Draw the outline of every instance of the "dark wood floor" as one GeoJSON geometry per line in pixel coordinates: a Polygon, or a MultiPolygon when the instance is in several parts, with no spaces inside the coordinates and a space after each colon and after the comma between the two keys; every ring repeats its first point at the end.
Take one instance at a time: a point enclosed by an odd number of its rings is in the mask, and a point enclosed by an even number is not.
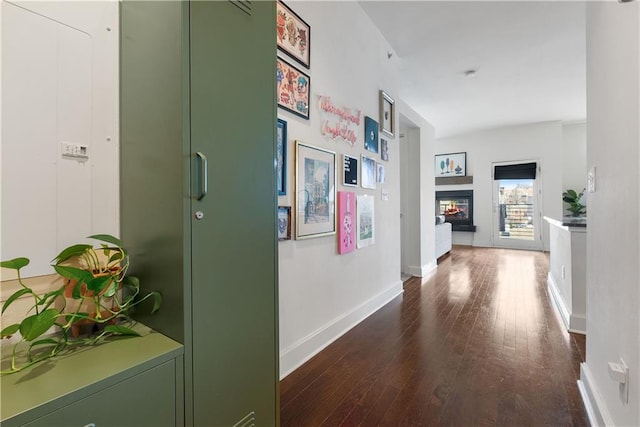
{"type": "Polygon", "coordinates": [[[585,339],[580,335],[568,334],[561,326],[560,319],[550,305],[546,289],[549,256],[540,252],[462,247],[455,247],[450,255],[439,264],[437,274],[427,281],[413,278],[404,283],[405,292],[361,323],[284,379],[281,383],[281,422],[283,426],[415,426],[438,425],[464,426],[479,425],[520,426],[531,425],[589,425],[576,383],[579,375],[579,363],[584,360],[585,339]]]}

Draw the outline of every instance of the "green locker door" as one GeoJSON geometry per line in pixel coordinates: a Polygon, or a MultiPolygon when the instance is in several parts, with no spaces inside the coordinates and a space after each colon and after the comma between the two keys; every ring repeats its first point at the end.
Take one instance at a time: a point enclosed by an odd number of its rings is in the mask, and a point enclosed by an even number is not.
{"type": "Polygon", "coordinates": [[[276,209],[274,151],[276,113],[275,100],[275,6],[273,2],[196,1],[190,3],[190,102],[194,192],[202,199],[192,198],[192,314],[193,424],[197,426],[217,426],[250,425],[269,426],[278,424],[277,319],[276,277],[277,273],[276,209]]]}

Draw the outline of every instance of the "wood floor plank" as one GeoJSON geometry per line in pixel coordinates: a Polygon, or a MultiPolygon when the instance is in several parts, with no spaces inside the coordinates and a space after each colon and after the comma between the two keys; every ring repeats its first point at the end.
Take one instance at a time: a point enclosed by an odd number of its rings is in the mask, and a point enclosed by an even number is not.
{"type": "Polygon", "coordinates": [[[568,425],[586,426],[589,422],[576,385],[586,346],[584,336],[566,333],[551,303],[545,286],[549,266],[547,253],[455,246],[450,255],[439,264],[436,274],[426,281],[414,277],[404,283],[405,293],[375,313],[281,381],[281,426],[367,426],[568,425]]]}

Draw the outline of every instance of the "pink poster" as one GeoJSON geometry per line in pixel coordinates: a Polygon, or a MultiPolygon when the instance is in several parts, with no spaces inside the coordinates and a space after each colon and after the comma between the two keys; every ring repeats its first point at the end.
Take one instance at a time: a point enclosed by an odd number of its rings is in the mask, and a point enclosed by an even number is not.
{"type": "Polygon", "coordinates": [[[339,238],[338,250],[339,254],[345,254],[351,252],[355,249],[355,199],[356,197],[354,192],[344,191],[338,191],[338,240],[339,238]]]}

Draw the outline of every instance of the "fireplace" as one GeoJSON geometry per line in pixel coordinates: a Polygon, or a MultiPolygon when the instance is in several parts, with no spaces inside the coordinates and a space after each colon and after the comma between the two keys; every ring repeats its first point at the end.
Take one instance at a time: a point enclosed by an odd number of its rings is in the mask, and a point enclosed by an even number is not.
{"type": "Polygon", "coordinates": [[[461,190],[457,191],[436,191],[436,215],[445,215],[445,221],[451,223],[453,231],[466,231],[475,232],[476,228],[473,223],[473,190],[461,190]]]}

